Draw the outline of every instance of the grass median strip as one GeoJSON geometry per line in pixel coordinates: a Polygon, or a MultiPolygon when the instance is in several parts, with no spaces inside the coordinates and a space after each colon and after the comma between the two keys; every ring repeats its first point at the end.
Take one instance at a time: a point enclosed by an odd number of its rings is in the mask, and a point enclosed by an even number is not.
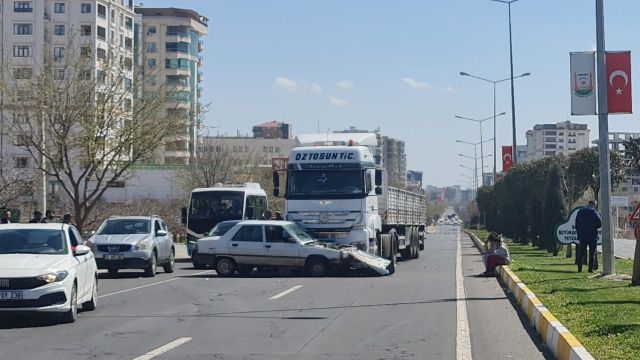
{"type": "MultiPolygon", "coordinates": [[[[614,281],[592,278],[594,274],[588,273],[585,266],[582,273],[577,273],[577,267],[574,263],[575,258],[565,258],[563,250],[560,255],[555,257],[543,250],[536,249],[531,246],[509,242],[508,246],[512,257],[510,268],[558,319],[586,348],[597,359],[640,359],[640,287],[631,287],[629,281],[614,281]]],[[[630,274],[632,269],[632,260],[616,259],[616,273],[630,274]]],[[[481,239],[486,238],[487,232],[473,231],[481,239]]]]}

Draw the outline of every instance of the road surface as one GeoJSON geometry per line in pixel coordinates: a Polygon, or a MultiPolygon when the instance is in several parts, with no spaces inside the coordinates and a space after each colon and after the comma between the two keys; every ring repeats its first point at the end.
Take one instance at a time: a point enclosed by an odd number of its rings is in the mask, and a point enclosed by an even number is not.
{"type": "Polygon", "coordinates": [[[430,233],[420,259],[399,263],[395,275],[385,277],[342,276],[311,279],[300,274],[280,273],[270,276],[218,278],[214,271],[193,270],[189,262],[179,262],[174,274],[159,273],[155,278],[143,278],[141,271],[124,272],[113,278],[103,274],[100,279],[98,310],[81,314],[75,324],[57,324],[53,321],[30,317],[0,317],[0,359],[44,359],[48,360],[97,359],[422,359],[539,359],[550,358],[520,313],[514,307],[496,278],[480,278],[473,276],[483,270],[480,256],[470,240],[455,227],[443,225],[435,235],[430,233]]]}

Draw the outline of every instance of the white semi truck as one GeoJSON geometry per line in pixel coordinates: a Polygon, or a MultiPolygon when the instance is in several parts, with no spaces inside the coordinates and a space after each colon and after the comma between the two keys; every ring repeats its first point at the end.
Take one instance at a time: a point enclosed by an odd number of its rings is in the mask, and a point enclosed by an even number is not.
{"type": "MultiPolygon", "coordinates": [[[[374,152],[378,145],[377,133],[331,133],[302,135],[296,136],[297,146],[291,151],[286,171],[286,220],[294,221],[319,241],[343,245],[354,245],[359,249],[389,259],[394,264],[398,255],[405,259],[417,258],[424,245],[426,222],[426,199],[424,195],[389,186],[383,168],[376,164],[374,152]]],[[[279,197],[280,173],[273,172],[274,195],[279,197]]]]}

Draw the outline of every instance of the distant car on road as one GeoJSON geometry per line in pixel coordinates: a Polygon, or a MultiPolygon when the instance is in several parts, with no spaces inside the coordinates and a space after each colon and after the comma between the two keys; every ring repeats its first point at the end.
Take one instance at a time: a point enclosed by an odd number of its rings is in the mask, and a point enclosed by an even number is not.
{"type": "Polygon", "coordinates": [[[0,227],[0,313],[15,312],[61,313],[63,321],[72,322],[76,321],[79,304],[85,312],[96,309],[98,284],[96,263],[90,248],[86,246],[77,229],[71,225],[61,224],[11,224],[0,227]]]}
{"type": "Polygon", "coordinates": [[[89,243],[95,253],[98,269],[107,269],[110,274],[115,275],[119,269],[144,269],[145,275],[151,277],[155,276],[157,266],[161,265],[166,273],[173,273],[175,266],[175,246],[172,235],[169,231],[164,221],[159,216],[112,216],[104,222],[96,233],[89,239],[89,243]]]}
{"type": "Polygon", "coordinates": [[[219,276],[232,276],[236,271],[243,275],[249,274],[255,267],[260,266],[283,268],[304,268],[310,276],[325,276],[332,268],[341,264],[344,259],[341,251],[321,245],[294,223],[287,221],[254,221],[240,221],[223,235],[199,239],[197,243],[197,250],[193,259],[196,263],[210,265],[215,268],[219,276]]]}

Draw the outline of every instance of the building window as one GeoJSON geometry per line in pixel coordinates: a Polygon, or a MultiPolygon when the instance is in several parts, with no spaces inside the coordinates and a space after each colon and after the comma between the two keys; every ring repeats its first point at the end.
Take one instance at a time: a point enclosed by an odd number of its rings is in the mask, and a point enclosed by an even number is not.
{"type": "Polygon", "coordinates": [[[106,73],[103,71],[98,69],[96,73],[96,78],[98,83],[104,84],[106,80],[106,73]]]}
{"type": "Polygon", "coordinates": [[[65,25],[54,25],[54,35],[61,36],[65,35],[65,25]]]}
{"type": "Polygon", "coordinates": [[[116,17],[115,10],[112,9],[110,12],[110,21],[113,25],[115,23],[116,17]]]}
{"type": "Polygon", "coordinates": [[[90,69],[84,69],[83,71],[82,69],[79,75],[79,76],[81,80],[90,80],[92,76],[91,71],[90,69]]]}
{"type": "MultiPolygon", "coordinates": [[[[82,3],[81,6],[81,13],[91,13],[91,4],[89,3],[82,3]]],[[[102,5],[98,5],[98,9],[100,9],[101,6],[104,10],[106,8],[102,5]]],[[[104,18],[104,13],[102,17],[104,18]]],[[[100,15],[100,12],[97,14],[100,15]]]]}
{"type": "Polygon", "coordinates": [[[125,44],[125,49],[131,50],[132,49],[132,45],[133,43],[132,38],[128,37],[125,37],[124,46],[125,44]]]}
{"type": "Polygon", "coordinates": [[[28,124],[29,122],[29,118],[27,114],[15,114],[13,117],[13,124],[28,124]]]}
{"type": "Polygon", "coordinates": [[[33,12],[32,2],[30,1],[15,1],[14,4],[14,12],[33,12]]]}
{"type": "Polygon", "coordinates": [[[115,33],[115,31],[113,30],[110,31],[110,36],[109,40],[112,44],[115,43],[116,38],[115,33]]]}
{"type": "Polygon", "coordinates": [[[63,69],[54,69],[54,73],[53,74],[54,80],[64,80],[65,78],[65,70],[63,69]]]}
{"type": "Polygon", "coordinates": [[[106,59],[107,55],[106,54],[106,50],[101,48],[97,48],[96,53],[98,59],[106,59]]]}
{"type": "Polygon", "coordinates": [[[13,47],[13,56],[16,57],[31,57],[32,55],[32,48],[33,47],[29,46],[18,45],[13,47]]]}
{"type": "Polygon", "coordinates": [[[14,168],[16,168],[23,169],[28,167],[29,162],[29,158],[27,157],[15,157],[14,160],[14,168]]]}
{"type": "Polygon", "coordinates": [[[60,61],[64,59],[65,53],[64,48],[62,47],[54,47],[53,51],[54,57],[54,61],[60,61]]]}
{"type": "Polygon", "coordinates": [[[155,69],[156,67],[156,59],[147,59],[147,67],[150,69],[155,69]]]}
{"type": "Polygon", "coordinates": [[[129,17],[126,17],[125,20],[125,27],[128,29],[132,29],[133,27],[133,19],[129,17]]]}
{"type": "Polygon", "coordinates": [[[98,39],[102,40],[106,40],[106,30],[104,27],[98,26],[97,27],[97,35],[98,39]]]}
{"type": "Polygon", "coordinates": [[[149,26],[147,29],[147,35],[155,35],[157,31],[156,26],[149,26]]]}
{"type": "Polygon", "coordinates": [[[131,90],[132,88],[132,79],[128,78],[124,78],[124,86],[126,90],[131,90]]]}
{"type": "Polygon", "coordinates": [[[155,75],[151,76],[148,76],[147,79],[147,84],[151,86],[156,86],[157,82],[157,79],[155,75]]]}
{"type": "Polygon", "coordinates": [[[81,25],[80,28],[80,32],[81,36],[91,36],[91,25],[81,25]]]}
{"type": "Polygon", "coordinates": [[[110,181],[107,183],[107,187],[112,188],[125,188],[125,181],[110,181]]]}
{"type": "Polygon", "coordinates": [[[32,24],[26,23],[20,23],[18,24],[14,24],[14,35],[32,35],[33,28],[32,24]]]}
{"type": "Polygon", "coordinates": [[[168,69],[183,69],[188,70],[190,65],[190,61],[187,59],[165,59],[165,67],[168,69]]]}
{"type": "Polygon", "coordinates": [[[58,3],[54,3],[54,13],[59,14],[65,13],[65,3],[61,3],[57,2],[58,3]]]}
{"type": "Polygon", "coordinates": [[[156,53],[157,49],[156,43],[154,42],[148,42],[147,45],[147,52],[152,53],[156,53]]]}
{"type": "Polygon", "coordinates": [[[190,44],[186,42],[167,42],[166,45],[166,52],[176,52],[189,53],[189,46],[190,44]]]}
{"type": "Polygon", "coordinates": [[[19,80],[30,79],[32,76],[32,69],[30,68],[15,68],[13,72],[13,76],[15,80],[19,80]]]}

